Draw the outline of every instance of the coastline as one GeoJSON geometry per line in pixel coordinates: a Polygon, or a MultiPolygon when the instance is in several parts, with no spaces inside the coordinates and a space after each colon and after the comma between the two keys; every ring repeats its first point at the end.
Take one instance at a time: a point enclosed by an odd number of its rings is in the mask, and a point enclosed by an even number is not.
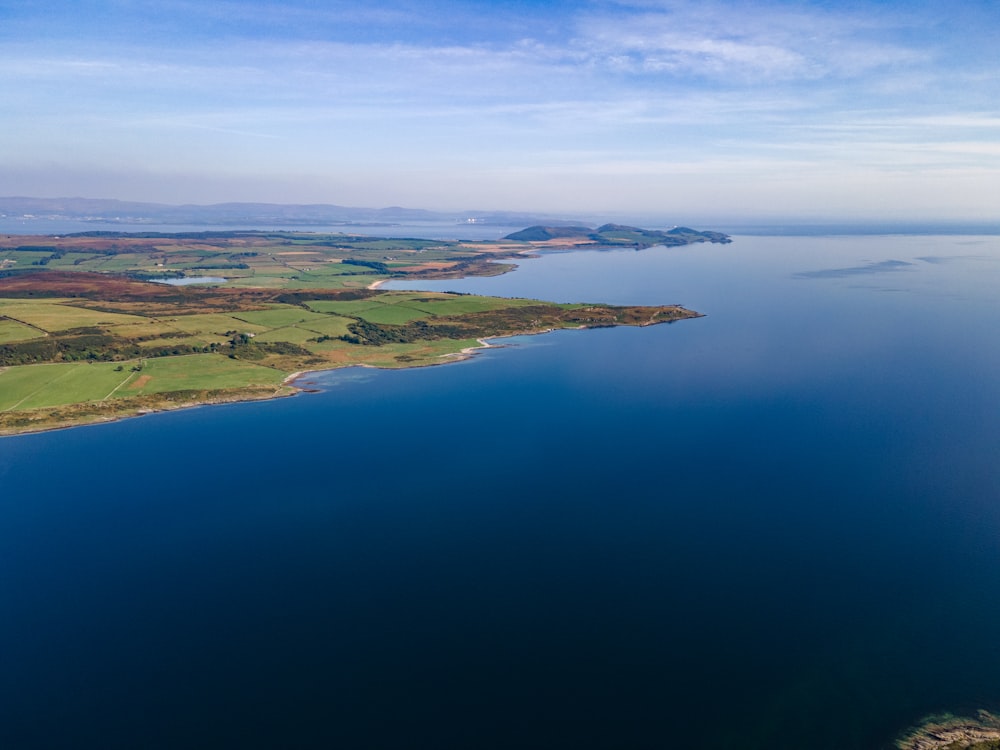
{"type": "MultiPolygon", "coordinates": [[[[0,426],[0,439],[87,427],[97,426],[140,417],[207,406],[267,401],[294,396],[303,391],[283,381],[277,390],[267,388],[264,392],[250,393],[245,389],[217,393],[204,399],[185,399],[177,401],[167,398],[155,402],[139,404],[125,403],[122,410],[106,414],[92,412],[76,419],[68,418],[56,421],[52,424],[20,425],[11,428],[0,426]]],[[[97,402],[107,409],[110,402],[97,402]]]]}
{"type": "MultiPolygon", "coordinates": [[[[160,397],[140,397],[133,399],[69,404],[32,420],[30,412],[0,412],[0,437],[10,437],[112,422],[143,415],[209,405],[270,400],[296,395],[308,391],[297,384],[303,378],[316,373],[356,367],[379,369],[408,369],[446,365],[469,359],[479,351],[503,346],[491,342],[496,339],[544,334],[559,330],[585,330],[596,326],[583,324],[574,326],[548,327],[531,330],[515,330],[498,336],[477,338],[477,345],[438,355],[433,359],[405,363],[397,368],[360,362],[307,370],[296,370],[284,376],[277,388],[253,386],[204,392],[203,399],[191,393],[184,398],[175,401],[168,391],[160,397]],[[6,424],[5,416],[20,414],[21,418],[13,418],[6,424]]],[[[613,324],[640,327],[675,321],[651,319],[647,321],[613,324]]],[[[686,311],[687,315],[682,319],[704,317],[701,313],[686,311]]]]}
{"type": "MultiPolygon", "coordinates": [[[[59,307],[52,351],[36,352],[30,339],[8,354],[5,363],[13,366],[58,365],[73,362],[101,363],[94,373],[106,371],[115,363],[140,371],[144,358],[195,356],[228,352],[230,358],[264,366],[273,371],[265,377],[244,375],[218,379],[210,370],[187,382],[170,372],[174,380],[140,395],[120,390],[125,380],[99,401],[38,399],[33,403],[51,405],[20,407],[35,391],[11,402],[0,413],[0,437],[100,423],[192,406],[272,399],[306,391],[299,383],[310,374],[354,366],[396,370],[440,365],[469,359],[479,350],[496,347],[491,339],[547,333],[554,330],[626,325],[643,326],[701,316],[677,305],[625,306],[577,303],[571,305],[529,300],[523,306],[496,298],[498,304],[481,309],[475,304],[463,313],[461,299],[456,312],[441,313],[440,331],[408,324],[376,324],[358,316],[363,328],[346,342],[367,346],[331,357],[307,343],[252,341],[257,332],[239,334],[243,322],[205,322],[194,332],[213,342],[211,352],[203,341],[177,341],[194,336],[184,328],[153,331],[147,338],[156,344],[140,345],[109,325],[89,335],[102,337],[92,340],[78,335],[79,321],[94,321],[85,304],[59,307]],[[391,346],[382,352],[369,346],[422,343],[414,348],[391,346]]],[[[115,315],[133,315],[137,309],[166,319],[176,315],[207,316],[298,304],[310,293],[296,289],[280,292],[265,287],[200,289],[193,286],[178,289],[89,270],[44,270],[44,275],[22,274],[3,278],[4,298],[27,299],[42,292],[116,308],[115,315]]],[[[421,290],[385,291],[386,282],[405,276],[419,288],[421,281],[505,274],[518,267],[510,259],[538,258],[544,252],[580,249],[584,246],[561,240],[515,246],[494,243],[483,248],[476,243],[443,249],[458,254],[457,260],[432,258],[415,270],[399,275],[377,262],[373,268],[388,275],[371,281],[360,296],[374,299],[421,290]]],[[[360,292],[360,286],[319,291],[321,299],[337,301],[340,293],[360,292]]],[[[274,321],[247,329],[269,333],[283,326],[274,321]]],[[[168,238],[171,251],[183,252],[185,238],[168,238]]],[[[83,245],[101,250],[106,239],[87,240],[83,245]]],[[[223,240],[216,241],[219,255],[232,249],[223,240]]],[[[76,248],[83,240],[52,238],[76,248]]],[[[318,344],[336,336],[322,335],[307,340],[318,344]]]]}
{"type": "MultiPolygon", "coordinates": [[[[373,369],[412,369],[450,364],[470,358],[477,352],[485,349],[502,348],[501,345],[492,344],[488,339],[476,339],[479,345],[466,347],[456,352],[439,355],[439,361],[429,361],[413,364],[399,368],[387,368],[365,363],[349,364],[336,367],[297,371],[290,374],[283,379],[281,385],[296,389],[291,395],[307,392],[295,383],[304,378],[321,373],[335,371],[355,367],[373,369]]],[[[525,335],[532,335],[527,333],[515,333],[510,336],[525,335]]]]}
{"type": "MultiPolygon", "coordinates": [[[[186,399],[178,402],[167,398],[151,403],[139,405],[125,403],[121,412],[107,414],[92,413],[79,420],[61,420],[54,424],[21,425],[11,428],[0,426],[0,439],[91,426],[95,426],[143,416],[205,406],[265,401],[290,397],[310,392],[297,383],[304,378],[321,373],[357,367],[375,369],[410,369],[448,365],[470,359],[478,352],[487,349],[503,348],[502,344],[491,343],[495,339],[479,338],[476,346],[465,347],[455,352],[439,355],[436,361],[428,361],[410,364],[399,368],[389,368],[363,363],[344,365],[335,367],[295,371],[285,376],[276,390],[268,388],[265,392],[248,393],[246,389],[237,389],[231,392],[217,393],[204,399],[186,399]]],[[[586,325],[564,329],[548,328],[540,330],[516,332],[495,338],[499,339],[530,335],[541,335],[558,330],[584,330],[590,327],[586,325]]],[[[110,408],[114,402],[100,402],[103,408],[110,408]]]]}

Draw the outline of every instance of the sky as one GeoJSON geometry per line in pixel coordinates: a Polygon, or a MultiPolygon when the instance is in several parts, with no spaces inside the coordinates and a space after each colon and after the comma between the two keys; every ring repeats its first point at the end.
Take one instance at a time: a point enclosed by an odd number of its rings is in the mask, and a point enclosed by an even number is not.
{"type": "Polygon", "coordinates": [[[734,220],[997,220],[1000,209],[1000,4],[996,0],[816,1],[528,0],[373,0],[366,2],[303,0],[0,0],[0,195],[113,198],[170,203],[249,201],[407,207],[452,211],[482,209],[563,213],[623,212],[734,220]]]}

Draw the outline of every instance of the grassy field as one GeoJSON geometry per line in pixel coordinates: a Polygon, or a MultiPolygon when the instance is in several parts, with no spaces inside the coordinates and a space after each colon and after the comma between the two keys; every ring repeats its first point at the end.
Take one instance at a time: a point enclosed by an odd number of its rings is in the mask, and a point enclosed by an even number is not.
{"type": "Polygon", "coordinates": [[[205,354],[143,360],[141,371],[132,370],[139,362],[62,363],[11,367],[0,371],[0,411],[24,410],[148,394],[154,394],[185,390],[209,390],[239,388],[255,385],[278,386],[286,376],[284,372],[214,354],[205,354]]]}
{"type": "Polygon", "coordinates": [[[46,334],[36,329],[13,320],[5,319],[0,318],[0,345],[18,341],[28,340],[41,337],[46,334]]]}
{"type": "Polygon", "coordinates": [[[373,323],[391,325],[401,325],[414,320],[432,317],[430,313],[402,305],[392,304],[381,304],[366,309],[358,313],[358,317],[373,323]]]}
{"type": "Polygon", "coordinates": [[[0,410],[29,409],[103,399],[132,375],[128,367],[116,372],[118,365],[114,363],[60,363],[12,367],[0,372],[0,410]]]}
{"type": "Polygon", "coordinates": [[[257,311],[241,312],[232,316],[252,325],[260,326],[269,329],[325,320],[326,316],[320,313],[311,312],[300,307],[286,306],[275,306],[270,309],[257,311]]]}
{"type": "MultiPolygon", "coordinates": [[[[320,332],[296,326],[285,326],[287,327],[277,328],[257,335],[254,340],[257,343],[287,342],[303,346],[306,346],[311,341],[325,334],[320,332]]],[[[347,333],[346,324],[343,328],[344,333],[347,333]]]]}
{"type": "Polygon", "coordinates": [[[181,315],[161,319],[162,323],[176,330],[194,334],[202,333],[223,336],[229,331],[234,331],[250,333],[263,333],[269,330],[268,326],[254,324],[227,314],[221,314],[205,313],[207,314],[181,315]]]}
{"type": "Polygon", "coordinates": [[[119,397],[142,394],[163,393],[181,390],[208,390],[238,388],[253,385],[279,385],[288,373],[215,354],[205,354],[144,360],[143,367],[137,378],[114,394],[119,397]]]}
{"type": "Polygon", "coordinates": [[[312,321],[307,324],[303,324],[299,327],[322,335],[334,337],[344,335],[348,333],[348,325],[354,322],[354,319],[333,315],[327,315],[321,320],[316,320],[312,321]]]}
{"type": "Polygon", "coordinates": [[[144,324],[148,320],[140,316],[124,315],[117,313],[91,310],[69,304],[56,304],[49,301],[0,300],[0,315],[38,328],[48,332],[57,332],[81,327],[132,324],[144,324]]]}

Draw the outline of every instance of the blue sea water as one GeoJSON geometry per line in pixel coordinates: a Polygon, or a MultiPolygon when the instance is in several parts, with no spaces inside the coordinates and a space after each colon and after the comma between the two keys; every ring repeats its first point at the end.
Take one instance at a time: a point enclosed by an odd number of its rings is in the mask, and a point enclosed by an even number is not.
{"type": "Polygon", "coordinates": [[[1000,237],[739,237],[730,245],[545,255],[501,277],[427,283],[428,288],[562,300],[687,305],[707,316],[666,326],[570,331],[512,339],[459,364],[408,371],[344,370],[310,377],[318,392],[273,402],[208,407],[65,431],[0,440],[0,746],[13,748],[116,747],[561,748],[880,748],[926,713],[1000,707],[1000,345],[1000,237]]]}

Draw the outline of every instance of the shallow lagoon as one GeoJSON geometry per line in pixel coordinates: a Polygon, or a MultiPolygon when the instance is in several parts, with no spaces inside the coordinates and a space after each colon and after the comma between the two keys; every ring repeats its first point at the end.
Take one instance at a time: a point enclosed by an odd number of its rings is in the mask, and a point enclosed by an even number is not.
{"type": "Polygon", "coordinates": [[[926,712],[1000,706],[1000,645],[995,637],[1000,598],[1000,349],[997,345],[1000,237],[739,237],[732,245],[547,255],[506,276],[426,284],[430,288],[564,300],[686,304],[707,317],[648,329],[605,329],[512,339],[461,364],[403,372],[353,370],[313,376],[323,391],[277,402],[212,407],[0,442],[0,746],[178,746],[876,748],[926,712]]]}

